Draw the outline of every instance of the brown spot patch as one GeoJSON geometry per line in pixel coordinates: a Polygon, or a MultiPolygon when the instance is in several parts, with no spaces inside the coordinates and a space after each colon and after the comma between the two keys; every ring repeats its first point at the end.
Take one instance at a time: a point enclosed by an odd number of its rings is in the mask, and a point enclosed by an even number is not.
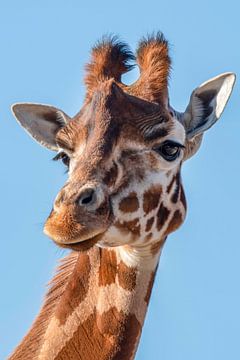
{"type": "Polygon", "coordinates": [[[135,288],[136,284],[136,269],[134,268],[129,267],[122,261],[121,260],[118,266],[118,277],[119,285],[123,288],[129,291],[131,291],[135,288]]]}
{"type": "Polygon", "coordinates": [[[149,234],[145,236],[144,242],[147,242],[152,239],[152,233],[149,233],[149,234]]]}
{"type": "Polygon", "coordinates": [[[170,193],[172,189],[173,185],[175,181],[175,176],[174,176],[171,181],[167,187],[167,193],[170,193]]]}
{"type": "Polygon", "coordinates": [[[183,221],[181,212],[178,210],[177,209],[174,213],[172,218],[170,222],[166,231],[166,234],[168,234],[174,231],[178,228],[179,228],[183,221]]]}
{"type": "Polygon", "coordinates": [[[99,278],[99,286],[104,286],[109,285],[115,282],[117,270],[117,263],[116,254],[114,250],[112,250],[100,249],[100,257],[99,278]]]}
{"type": "Polygon", "coordinates": [[[71,338],[64,346],[55,358],[55,360],[73,360],[77,359],[82,360],[98,360],[102,359],[107,360],[127,360],[132,359],[135,352],[136,343],[140,336],[141,332],[141,326],[133,313],[126,316],[122,312],[118,312],[116,308],[112,308],[107,312],[101,315],[95,313],[96,311],[85,321],[80,325],[71,338]]]}
{"type": "Polygon", "coordinates": [[[139,237],[140,235],[140,227],[139,220],[138,218],[131,221],[126,221],[122,222],[116,221],[114,225],[121,231],[126,234],[127,234],[130,232],[132,233],[134,237],[139,237]]]}
{"type": "Polygon", "coordinates": [[[119,329],[119,324],[122,320],[123,314],[119,313],[116,307],[112,307],[114,308],[111,308],[107,311],[101,314],[97,314],[97,324],[99,331],[103,334],[115,335],[118,333],[119,329]]]}
{"type": "Polygon", "coordinates": [[[105,185],[110,187],[114,185],[116,181],[118,174],[118,169],[117,164],[114,163],[112,167],[112,168],[109,169],[106,173],[104,177],[103,182],[105,185]]]}
{"type": "Polygon", "coordinates": [[[154,220],[154,217],[151,217],[151,218],[147,220],[145,231],[147,232],[151,230],[154,220]]]}
{"type": "Polygon", "coordinates": [[[64,324],[67,319],[72,313],[77,306],[83,301],[87,294],[89,286],[90,265],[89,254],[82,253],[77,262],[74,270],[72,274],[69,279],[66,289],[63,293],[55,313],[56,317],[60,320],[60,324],[64,324]]]}
{"type": "Polygon", "coordinates": [[[162,193],[162,187],[160,186],[152,186],[151,188],[146,191],[145,191],[143,199],[143,209],[145,213],[146,214],[147,214],[158,206],[161,193],[162,193]]]}
{"type": "Polygon", "coordinates": [[[128,196],[128,197],[122,199],[119,205],[119,209],[123,212],[133,212],[137,211],[139,207],[139,203],[136,192],[131,192],[128,196]]]}
{"type": "Polygon", "coordinates": [[[159,232],[163,226],[168,218],[168,217],[170,213],[170,212],[163,204],[162,202],[161,204],[157,214],[157,228],[159,232]]]}
{"type": "Polygon", "coordinates": [[[117,349],[114,345],[112,340],[115,339],[108,335],[101,332],[98,327],[98,323],[96,317],[96,313],[91,314],[87,320],[82,323],[74,333],[70,340],[66,342],[64,346],[55,358],[55,360],[65,360],[69,359],[90,360],[109,359],[113,356],[117,349]]]}
{"type": "Polygon", "coordinates": [[[129,314],[125,320],[124,324],[123,329],[121,332],[121,336],[119,336],[119,341],[118,350],[114,357],[113,356],[113,360],[129,360],[134,358],[134,356],[136,349],[137,344],[140,337],[142,328],[139,322],[134,314],[129,314]]]}
{"type": "Polygon", "coordinates": [[[180,185],[181,179],[180,174],[179,172],[176,176],[175,181],[176,179],[175,185],[175,189],[173,194],[171,198],[171,200],[173,203],[177,203],[179,196],[180,187],[181,183],[180,185]]]}

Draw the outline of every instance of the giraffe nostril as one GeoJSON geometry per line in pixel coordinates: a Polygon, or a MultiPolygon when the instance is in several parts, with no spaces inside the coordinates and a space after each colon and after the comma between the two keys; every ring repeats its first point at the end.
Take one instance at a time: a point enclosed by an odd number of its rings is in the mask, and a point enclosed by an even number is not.
{"type": "Polygon", "coordinates": [[[95,190],[91,188],[86,188],[88,189],[84,189],[84,190],[80,195],[78,199],[78,204],[83,207],[87,207],[93,205],[97,202],[97,198],[95,190]]]}

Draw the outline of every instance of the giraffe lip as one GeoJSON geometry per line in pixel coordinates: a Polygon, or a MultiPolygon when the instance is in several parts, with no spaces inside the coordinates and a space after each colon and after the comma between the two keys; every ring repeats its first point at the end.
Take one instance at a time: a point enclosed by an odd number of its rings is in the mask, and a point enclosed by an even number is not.
{"type": "Polygon", "coordinates": [[[63,248],[67,248],[76,251],[86,251],[88,250],[96,244],[103,236],[105,232],[105,231],[92,237],[88,239],[77,242],[69,243],[59,243],[55,241],[54,242],[59,246],[63,248]]]}

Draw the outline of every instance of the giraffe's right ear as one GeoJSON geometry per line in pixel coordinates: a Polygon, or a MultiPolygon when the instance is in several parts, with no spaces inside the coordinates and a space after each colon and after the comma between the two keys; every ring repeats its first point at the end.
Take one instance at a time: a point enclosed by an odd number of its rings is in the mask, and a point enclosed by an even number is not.
{"type": "Polygon", "coordinates": [[[227,103],[232,91],[236,77],[234,73],[224,73],[209,80],[201,85],[193,91],[186,111],[180,115],[180,122],[184,125],[186,132],[187,142],[185,154],[185,159],[192,157],[200,146],[204,132],[214,125],[220,117],[227,103]]]}
{"type": "Polygon", "coordinates": [[[213,126],[220,117],[227,103],[232,91],[235,81],[236,77],[234,73],[224,73],[205,82],[193,91],[187,108],[183,115],[182,121],[186,131],[187,138],[191,139],[198,135],[202,134],[212,126],[213,126]]]}
{"type": "Polygon", "coordinates": [[[13,113],[17,120],[20,124],[30,135],[32,137],[43,146],[55,151],[59,150],[55,139],[57,133],[61,128],[65,126],[70,119],[65,113],[58,109],[54,107],[47,105],[37,104],[21,103],[17,103],[12,106],[13,113]]]}

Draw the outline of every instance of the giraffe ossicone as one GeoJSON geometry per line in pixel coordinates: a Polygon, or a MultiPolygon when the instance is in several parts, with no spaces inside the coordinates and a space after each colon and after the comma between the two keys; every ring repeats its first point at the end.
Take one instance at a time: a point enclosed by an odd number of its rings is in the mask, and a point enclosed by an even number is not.
{"type": "Polygon", "coordinates": [[[206,82],[194,90],[185,112],[179,113],[170,106],[168,95],[168,80],[171,62],[168,52],[168,44],[162,34],[142,39],[135,57],[126,44],[122,43],[115,38],[105,38],[93,48],[91,61],[86,68],[86,97],[80,112],[71,118],[62,111],[52,106],[37,104],[15,104],[12,109],[17,120],[34,139],[47,148],[57,152],[55,159],[61,159],[68,169],[68,179],[54,201],[53,208],[45,224],[44,231],[59,246],[73,250],[62,262],[51,284],[42,308],[31,329],[11,356],[10,360],[23,359],[54,360],[77,359],[92,360],[131,359],[135,357],[161,251],[167,236],[183,223],[186,212],[186,202],[181,179],[181,166],[184,161],[194,155],[200,146],[203,133],[218,120],[230,96],[235,80],[234,73],[225,73],[206,82]],[[132,68],[135,60],[140,69],[140,77],[133,85],[126,85],[121,80],[121,76],[132,68]]]}

